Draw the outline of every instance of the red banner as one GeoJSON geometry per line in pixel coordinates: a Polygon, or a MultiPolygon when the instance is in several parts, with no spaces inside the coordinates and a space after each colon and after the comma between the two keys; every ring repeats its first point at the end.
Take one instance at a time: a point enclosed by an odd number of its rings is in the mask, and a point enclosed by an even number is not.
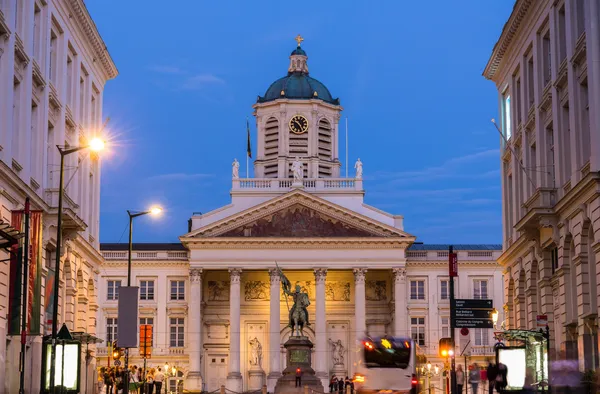
{"type": "Polygon", "coordinates": [[[455,253],[449,253],[449,276],[452,277],[457,277],[458,275],[458,269],[457,254],[455,253]]]}

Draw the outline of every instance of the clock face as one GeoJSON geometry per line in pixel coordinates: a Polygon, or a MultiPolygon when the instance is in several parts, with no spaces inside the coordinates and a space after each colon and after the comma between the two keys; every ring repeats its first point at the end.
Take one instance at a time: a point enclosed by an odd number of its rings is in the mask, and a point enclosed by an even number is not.
{"type": "Polygon", "coordinates": [[[302,134],[308,131],[308,122],[307,120],[304,116],[300,115],[296,115],[290,119],[289,124],[289,128],[292,133],[298,134],[302,134]]]}

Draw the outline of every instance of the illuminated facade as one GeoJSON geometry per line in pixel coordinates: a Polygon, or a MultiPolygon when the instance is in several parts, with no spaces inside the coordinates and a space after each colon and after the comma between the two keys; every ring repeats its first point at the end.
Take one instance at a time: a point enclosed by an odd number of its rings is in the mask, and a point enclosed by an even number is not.
{"type": "MultiPolygon", "coordinates": [[[[154,323],[156,347],[149,362],[152,366],[177,365],[183,373],[183,386],[193,391],[218,389],[222,384],[232,391],[255,390],[266,384],[271,393],[285,365],[284,344],[290,335],[287,319],[290,302],[282,294],[279,276],[274,272],[277,262],[293,284],[297,283],[308,292],[311,303],[309,310],[311,326],[304,331],[313,343],[313,366],[326,388],[331,375],[352,376],[358,359],[359,339],[366,335],[391,334],[414,337],[432,362],[442,363],[437,357],[438,339],[449,334],[448,245],[414,245],[415,237],[404,230],[403,217],[387,213],[365,204],[361,162],[356,163],[354,177],[341,178],[338,154],[340,104],[320,81],[308,76],[307,53],[299,45],[290,55],[287,75],[274,82],[254,105],[258,138],[254,168],[257,178],[240,178],[238,162],[234,161],[232,171],[231,203],[208,213],[192,216],[188,233],[180,237],[181,244],[134,244],[132,283],[140,286],[140,320],[154,323]]],[[[457,245],[460,275],[456,288],[458,297],[502,299],[502,277],[496,259],[500,253],[500,245],[457,245]]],[[[101,248],[106,262],[99,278],[99,335],[104,339],[113,338],[116,327],[116,289],[126,281],[127,244],[102,244],[101,248]]],[[[492,353],[492,329],[471,331],[470,336],[458,337],[457,351],[462,351],[470,338],[472,347],[466,352],[479,360],[492,353]]],[[[140,357],[134,356],[132,363],[142,365],[140,357]]],[[[110,362],[102,357],[100,364],[110,362]]]]}
{"type": "Polygon", "coordinates": [[[502,143],[503,253],[498,262],[504,267],[505,308],[507,312],[507,328],[537,329],[536,315],[548,316],[553,350],[561,353],[561,358],[577,359],[581,370],[598,369],[598,298],[600,287],[600,84],[600,2],[586,0],[518,0],[493,51],[483,75],[495,83],[499,92],[501,129],[505,139],[502,143]]]}
{"type": "MultiPolygon", "coordinates": [[[[13,211],[22,210],[26,197],[30,197],[32,209],[41,211],[41,295],[39,315],[40,327],[32,327],[31,332],[40,331],[39,335],[27,336],[26,380],[25,389],[27,393],[39,392],[41,380],[41,334],[49,334],[51,313],[46,307],[46,284],[53,275],[59,176],[59,153],[55,145],[77,146],[99,130],[102,122],[102,94],[106,81],[115,77],[117,71],[82,0],[0,0],[0,214],[3,221],[10,223],[13,211]]],[[[65,321],[71,332],[96,333],[97,290],[96,275],[103,260],[99,252],[100,160],[83,152],[66,157],[65,179],[70,181],[65,190],[63,222],[64,238],[58,327],[65,321]]],[[[0,339],[0,392],[15,393],[19,391],[19,370],[20,336],[12,331],[8,321],[10,292],[19,291],[10,280],[8,254],[0,250],[0,339]]],[[[92,344],[90,353],[82,354],[82,388],[87,383],[90,391],[95,382],[95,348],[92,344]]]]}

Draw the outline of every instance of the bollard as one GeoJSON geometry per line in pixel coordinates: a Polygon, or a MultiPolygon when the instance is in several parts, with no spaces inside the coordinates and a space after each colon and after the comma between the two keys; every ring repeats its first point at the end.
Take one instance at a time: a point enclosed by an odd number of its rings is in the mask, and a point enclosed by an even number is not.
{"type": "Polygon", "coordinates": [[[304,394],[309,394],[309,389],[307,385],[305,385],[304,388],[304,394]]]}
{"type": "Polygon", "coordinates": [[[267,387],[268,386],[264,385],[262,387],[261,393],[262,391],[262,394],[267,394],[267,387]]]}
{"type": "Polygon", "coordinates": [[[225,394],[225,386],[223,385],[221,385],[220,390],[220,394],[225,394]]]}

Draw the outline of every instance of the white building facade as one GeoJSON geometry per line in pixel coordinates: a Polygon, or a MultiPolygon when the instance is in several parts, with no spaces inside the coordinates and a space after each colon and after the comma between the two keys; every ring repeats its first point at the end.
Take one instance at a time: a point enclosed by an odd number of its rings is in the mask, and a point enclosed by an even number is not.
{"type": "MultiPolygon", "coordinates": [[[[47,308],[45,284],[55,265],[56,227],[60,157],[56,145],[80,146],[99,132],[102,124],[102,94],[106,81],[117,76],[117,70],[82,0],[0,0],[0,219],[10,224],[13,211],[22,210],[26,197],[30,197],[31,209],[42,211],[42,245],[41,334],[49,334],[51,310],[47,308]]],[[[103,260],[99,251],[100,159],[83,151],[66,157],[62,269],[60,274],[59,329],[64,321],[72,332],[96,334],[97,272],[103,260]]],[[[10,293],[16,289],[9,282],[10,273],[7,253],[0,251],[0,344],[0,392],[18,393],[20,337],[9,335],[7,317],[10,293]]],[[[41,335],[27,337],[26,393],[38,393],[41,385],[41,335]]],[[[81,382],[82,388],[94,386],[95,367],[94,346],[90,346],[90,352],[82,356],[82,380],[88,371],[88,379],[81,382]]]]}
{"type": "MultiPolygon", "coordinates": [[[[182,386],[193,392],[201,389],[212,391],[223,385],[235,392],[259,389],[264,383],[271,393],[285,366],[284,344],[289,337],[288,309],[292,301],[283,295],[276,265],[295,283],[310,295],[310,326],[303,331],[314,344],[312,365],[326,388],[330,375],[353,376],[359,356],[360,340],[366,335],[391,334],[413,337],[433,363],[443,364],[437,356],[439,339],[450,335],[448,268],[448,245],[415,245],[415,236],[404,231],[403,216],[392,215],[365,204],[361,163],[357,161],[355,177],[340,178],[338,123],[342,107],[322,83],[308,76],[307,54],[299,45],[291,54],[287,76],[275,81],[254,106],[257,126],[258,149],[254,167],[256,178],[239,178],[239,163],[233,162],[231,203],[213,211],[192,216],[188,233],[180,237],[180,249],[170,244],[134,244],[132,282],[140,287],[140,321],[155,323],[156,348],[149,361],[153,368],[167,363],[178,368],[183,378],[182,386]],[[147,299],[151,287],[153,299],[147,299]]],[[[464,298],[489,298],[501,302],[503,293],[502,274],[496,261],[501,245],[457,245],[460,275],[456,285],[456,296],[464,298]]],[[[99,279],[100,315],[99,335],[110,341],[116,331],[116,290],[126,279],[127,244],[103,244],[101,248],[106,262],[99,279]]],[[[470,339],[472,344],[465,352],[478,361],[492,355],[493,330],[474,330],[457,341],[457,351],[462,351],[470,339]]],[[[132,362],[139,366],[143,362],[134,356],[132,362]]],[[[103,365],[110,361],[103,357],[98,363],[103,365]]]]}
{"type": "Polygon", "coordinates": [[[581,371],[598,369],[598,330],[600,273],[600,2],[593,0],[518,0],[493,51],[483,75],[495,83],[499,92],[502,139],[503,253],[498,262],[504,267],[505,305],[508,328],[536,329],[536,315],[548,316],[553,352],[550,357],[577,359],[581,371]]]}

